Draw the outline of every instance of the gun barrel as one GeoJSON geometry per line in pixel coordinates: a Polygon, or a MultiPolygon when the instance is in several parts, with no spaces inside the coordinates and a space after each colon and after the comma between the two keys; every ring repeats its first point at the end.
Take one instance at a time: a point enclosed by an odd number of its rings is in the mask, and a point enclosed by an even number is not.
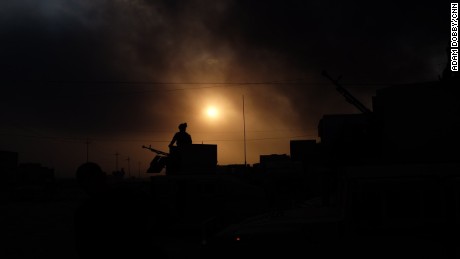
{"type": "Polygon", "coordinates": [[[170,154],[165,152],[158,150],[157,150],[153,148],[150,147],[152,146],[146,147],[147,146],[142,146],[142,148],[149,149],[151,151],[160,155],[168,156],[170,154]]]}
{"type": "Polygon", "coordinates": [[[346,89],[338,83],[338,81],[331,78],[329,74],[325,71],[322,71],[322,75],[331,80],[336,87],[336,90],[346,98],[347,102],[351,103],[352,104],[363,113],[367,114],[373,112],[369,109],[357,99],[346,89]]]}

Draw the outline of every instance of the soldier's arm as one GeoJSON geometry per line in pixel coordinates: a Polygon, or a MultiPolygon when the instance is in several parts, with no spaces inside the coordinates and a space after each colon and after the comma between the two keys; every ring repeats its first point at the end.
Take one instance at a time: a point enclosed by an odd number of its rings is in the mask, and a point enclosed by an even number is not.
{"type": "Polygon", "coordinates": [[[177,134],[175,134],[169,145],[170,147],[173,146],[177,139],[177,134]]]}

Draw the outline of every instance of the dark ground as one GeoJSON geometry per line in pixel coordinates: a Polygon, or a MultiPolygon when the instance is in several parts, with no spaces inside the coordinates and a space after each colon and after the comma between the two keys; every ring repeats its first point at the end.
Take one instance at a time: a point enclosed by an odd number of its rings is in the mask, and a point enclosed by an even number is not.
{"type": "MultiPolygon", "coordinates": [[[[75,247],[74,226],[74,213],[84,198],[86,197],[84,192],[78,188],[75,182],[69,180],[63,181],[57,183],[58,188],[51,197],[43,198],[41,190],[33,190],[33,188],[27,188],[10,192],[2,192],[2,198],[0,203],[1,219],[0,223],[2,242],[2,248],[0,254],[0,258],[65,258],[74,259],[78,258],[75,247]]],[[[187,237],[165,237],[162,241],[162,246],[165,250],[170,258],[188,258],[197,257],[199,252],[200,244],[194,241],[190,241],[187,237]]],[[[145,188],[148,188],[149,182],[145,180],[145,188]]]]}

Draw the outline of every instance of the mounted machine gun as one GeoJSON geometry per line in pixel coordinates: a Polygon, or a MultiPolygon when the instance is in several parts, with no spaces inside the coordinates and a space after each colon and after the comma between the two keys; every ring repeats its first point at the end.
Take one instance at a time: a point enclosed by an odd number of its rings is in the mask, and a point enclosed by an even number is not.
{"type": "Polygon", "coordinates": [[[152,148],[150,144],[148,147],[143,145],[142,148],[148,149],[149,150],[157,154],[151,162],[150,165],[149,170],[148,168],[147,173],[160,173],[162,169],[166,166],[169,158],[169,153],[168,153],[152,148]]]}

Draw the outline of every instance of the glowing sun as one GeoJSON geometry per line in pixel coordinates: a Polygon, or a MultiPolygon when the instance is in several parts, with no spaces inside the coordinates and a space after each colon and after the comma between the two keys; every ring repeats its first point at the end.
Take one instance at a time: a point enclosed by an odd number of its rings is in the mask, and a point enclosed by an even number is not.
{"type": "Polygon", "coordinates": [[[206,110],[206,115],[211,118],[217,118],[219,114],[218,110],[214,107],[208,107],[206,110]]]}

